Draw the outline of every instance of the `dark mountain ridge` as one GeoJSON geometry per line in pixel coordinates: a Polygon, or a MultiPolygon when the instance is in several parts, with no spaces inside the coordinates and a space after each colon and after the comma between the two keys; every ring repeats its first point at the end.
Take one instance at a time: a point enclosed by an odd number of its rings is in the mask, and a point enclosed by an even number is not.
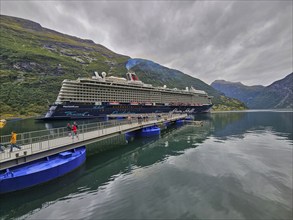
{"type": "Polygon", "coordinates": [[[251,103],[255,96],[256,97],[264,88],[265,87],[260,85],[252,86],[248,86],[244,85],[240,82],[231,82],[223,80],[215,80],[211,85],[211,86],[219,91],[224,93],[226,96],[238,99],[245,103],[250,109],[251,107],[251,103]]]}
{"type": "Polygon", "coordinates": [[[284,109],[282,108],[292,109],[293,107],[293,73],[291,73],[284,78],[280,80],[274,82],[270,85],[266,87],[255,97],[251,103],[252,108],[265,109],[271,109],[269,108],[278,109],[284,109]]]}
{"type": "Polygon", "coordinates": [[[249,108],[254,109],[268,109],[293,108],[293,88],[292,90],[293,82],[293,72],[282,79],[274,82],[270,85],[265,87],[260,85],[252,86],[247,86],[240,83],[229,82],[224,80],[217,80],[212,83],[211,86],[219,91],[224,93],[228,97],[236,98],[244,102],[249,108]]]}

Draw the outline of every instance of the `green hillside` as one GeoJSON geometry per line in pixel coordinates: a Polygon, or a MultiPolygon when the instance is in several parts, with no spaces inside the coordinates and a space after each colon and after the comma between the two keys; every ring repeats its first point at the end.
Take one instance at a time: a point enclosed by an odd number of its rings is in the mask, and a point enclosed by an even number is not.
{"type": "MultiPolygon", "coordinates": [[[[0,90],[0,114],[4,117],[21,117],[38,115],[47,111],[48,104],[55,101],[61,86],[61,82],[65,79],[75,79],[80,76],[84,77],[91,76],[94,71],[102,72],[104,71],[111,75],[123,76],[127,71],[125,66],[130,57],[117,54],[101,45],[97,44],[90,40],[86,40],[60,33],[43,27],[39,24],[28,20],[8,16],[0,15],[0,34],[1,38],[0,49],[0,79],[1,83],[0,90]]],[[[186,79],[195,81],[196,79],[182,73],[177,75],[176,79],[172,80],[172,74],[167,77],[161,71],[153,72],[153,70],[142,71],[138,70],[138,75],[147,83],[152,83],[156,85],[168,84],[172,87],[180,88],[187,83],[180,80],[186,79]],[[158,78],[161,73],[164,80],[154,83],[154,74],[158,78]],[[147,73],[152,72],[151,78],[147,73]]],[[[235,100],[231,101],[218,93],[213,101],[227,109],[235,109],[244,108],[243,104],[235,100]]],[[[211,87],[208,86],[204,89],[208,92],[211,87]]],[[[214,95],[212,91],[210,95],[214,95]]]]}
{"type": "Polygon", "coordinates": [[[126,72],[125,64],[130,57],[117,54],[100,45],[88,40],[84,40],[74,37],[56,32],[42,27],[37,23],[18,18],[10,17],[1,15],[0,32],[1,39],[0,50],[0,62],[1,66],[0,73],[0,79],[1,83],[0,92],[0,114],[8,116],[31,115],[36,115],[45,112],[48,107],[48,102],[51,103],[55,101],[61,86],[61,82],[65,79],[75,79],[79,76],[91,76],[94,71],[102,72],[103,71],[115,75],[122,72],[126,72]]]}

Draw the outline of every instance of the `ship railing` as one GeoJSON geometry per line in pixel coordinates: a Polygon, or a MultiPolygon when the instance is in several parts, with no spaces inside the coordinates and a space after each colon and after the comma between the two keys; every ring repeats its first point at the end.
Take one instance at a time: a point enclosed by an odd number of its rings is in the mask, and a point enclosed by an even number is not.
{"type": "MultiPolygon", "coordinates": [[[[75,142],[81,141],[111,133],[120,132],[124,130],[151,123],[162,122],[171,118],[174,119],[178,118],[182,118],[182,114],[175,114],[169,113],[165,114],[159,113],[161,114],[145,114],[140,117],[142,115],[130,115],[131,118],[129,118],[118,120],[111,120],[78,125],[77,135],[78,133],[78,140],[75,136],[72,140],[73,132],[69,130],[65,127],[42,130],[29,132],[17,133],[17,141],[16,145],[21,147],[21,149],[14,148],[13,153],[20,151],[28,151],[29,153],[26,152],[25,155],[40,151],[47,149],[55,148],[63,145],[70,144],[74,141],[75,142]]],[[[4,152],[0,152],[0,161],[11,157],[9,150],[10,142],[11,135],[5,135],[0,137],[0,142],[4,147],[4,152]]]]}

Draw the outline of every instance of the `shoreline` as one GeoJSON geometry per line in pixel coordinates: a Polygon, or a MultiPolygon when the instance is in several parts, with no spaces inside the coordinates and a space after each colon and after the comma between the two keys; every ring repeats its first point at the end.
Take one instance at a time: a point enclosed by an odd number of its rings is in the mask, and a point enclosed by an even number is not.
{"type": "Polygon", "coordinates": [[[293,112],[293,109],[246,109],[244,110],[229,110],[225,111],[221,110],[217,111],[211,111],[210,113],[214,114],[215,113],[222,113],[237,112],[293,112]]]}
{"type": "MultiPolygon", "coordinates": [[[[293,112],[293,108],[291,109],[253,109],[235,110],[211,110],[210,112],[211,114],[220,113],[238,112],[273,112],[293,112]]],[[[5,114],[4,117],[2,115],[1,119],[6,119],[4,120],[11,121],[20,120],[34,118],[42,116],[40,115],[22,116],[23,115],[11,116],[5,117],[5,114]]]]}
{"type": "Polygon", "coordinates": [[[6,116],[3,117],[2,115],[1,119],[5,119],[7,121],[11,121],[20,120],[32,118],[39,117],[37,116],[14,116],[4,117],[6,116]]]}

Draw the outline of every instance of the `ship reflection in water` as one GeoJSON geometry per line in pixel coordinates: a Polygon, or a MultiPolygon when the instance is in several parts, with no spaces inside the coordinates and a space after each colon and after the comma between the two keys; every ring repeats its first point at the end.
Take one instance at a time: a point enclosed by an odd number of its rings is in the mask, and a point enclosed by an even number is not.
{"type": "Polygon", "coordinates": [[[180,126],[172,126],[161,132],[160,136],[149,138],[134,137],[127,142],[123,136],[88,146],[86,164],[74,172],[52,182],[21,192],[5,195],[5,200],[1,196],[1,218],[55,219],[61,217],[67,219],[77,218],[100,219],[142,219],[146,218],[217,219],[290,219],[292,212],[292,112],[244,112],[240,113],[220,113],[193,119],[199,121],[203,121],[203,126],[197,126],[193,123],[185,123],[180,126]],[[109,151],[100,152],[101,150],[116,148],[109,151]]]}

